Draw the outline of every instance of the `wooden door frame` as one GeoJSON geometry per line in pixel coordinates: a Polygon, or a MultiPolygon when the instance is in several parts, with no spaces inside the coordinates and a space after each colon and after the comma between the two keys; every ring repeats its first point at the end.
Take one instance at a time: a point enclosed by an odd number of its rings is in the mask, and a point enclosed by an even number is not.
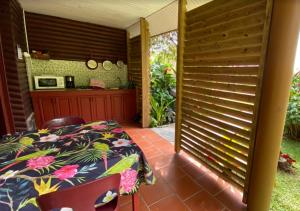
{"type": "Polygon", "coordinates": [[[5,65],[4,60],[4,56],[3,52],[1,35],[0,33],[0,88],[1,104],[2,108],[4,117],[4,121],[7,133],[12,133],[15,131],[14,127],[14,123],[12,115],[11,107],[10,103],[10,99],[8,93],[7,85],[5,65]]]}

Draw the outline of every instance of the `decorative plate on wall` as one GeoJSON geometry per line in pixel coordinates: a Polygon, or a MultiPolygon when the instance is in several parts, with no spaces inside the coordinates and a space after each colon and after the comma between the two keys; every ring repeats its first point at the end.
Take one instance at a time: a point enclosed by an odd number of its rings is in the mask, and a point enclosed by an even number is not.
{"type": "Polygon", "coordinates": [[[113,66],[112,62],[107,60],[103,62],[103,68],[106,70],[111,70],[113,66]]]}
{"type": "Polygon", "coordinates": [[[96,60],[92,59],[88,59],[86,62],[86,65],[89,69],[94,70],[98,67],[98,62],[96,60]]]}
{"type": "Polygon", "coordinates": [[[117,62],[117,66],[120,68],[123,68],[124,66],[124,62],[122,60],[118,60],[117,62]]]}

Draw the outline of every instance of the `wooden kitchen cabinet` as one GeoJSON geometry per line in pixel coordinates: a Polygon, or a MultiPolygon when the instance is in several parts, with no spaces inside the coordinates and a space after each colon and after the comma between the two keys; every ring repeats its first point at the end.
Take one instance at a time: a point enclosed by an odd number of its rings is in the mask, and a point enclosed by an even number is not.
{"type": "Polygon", "coordinates": [[[35,91],[31,92],[32,100],[35,114],[36,124],[38,128],[41,128],[44,123],[50,119],[68,116],[80,116],[87,122],[93,121],[110,120],[115,120],[121,123],[129,123],[134,121],[134,117],[136,113],[136,90],[79,90],[73,89],[75,90],[39,91],[35,91]]]}

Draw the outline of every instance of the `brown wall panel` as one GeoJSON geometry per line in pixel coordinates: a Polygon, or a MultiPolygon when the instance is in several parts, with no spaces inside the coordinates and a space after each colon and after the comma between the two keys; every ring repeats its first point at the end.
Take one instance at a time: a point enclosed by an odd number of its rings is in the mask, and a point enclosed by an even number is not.
{"type": "Polygon", "coordinates": [[[121,60],[127,63],[127,49],[126,45],[127,39],[127,34],[126,30],[114,28],[88,23],[50,16],[26,12],[26,21],[29,45],[30,51],[35,50],[43,50],[48,49],[52,59],[79,60],[85,60],[91,56],[101,62],[108,59],[114,62],[121,60]]]}
{"type": "Polygon", "coordinates": [[[135,37],[130,39],[129,42],[129,53],[128,72],[128,76],[129,80],[133,81],[137,89],[137,109],[138,113],[142,114],[142,61],[141,42],[141,36],[137,36],[135,37]]]}

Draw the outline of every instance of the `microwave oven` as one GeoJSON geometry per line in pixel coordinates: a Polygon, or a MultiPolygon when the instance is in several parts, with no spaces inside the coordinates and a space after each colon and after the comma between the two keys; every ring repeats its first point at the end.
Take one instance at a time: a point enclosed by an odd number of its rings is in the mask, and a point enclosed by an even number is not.
{"type": "Polygon", "coordinates": [[[65,88],[65,84],[64,77],[58,76],[34,76],[34,79],[35,89],[56,89],[65,88]]]}

